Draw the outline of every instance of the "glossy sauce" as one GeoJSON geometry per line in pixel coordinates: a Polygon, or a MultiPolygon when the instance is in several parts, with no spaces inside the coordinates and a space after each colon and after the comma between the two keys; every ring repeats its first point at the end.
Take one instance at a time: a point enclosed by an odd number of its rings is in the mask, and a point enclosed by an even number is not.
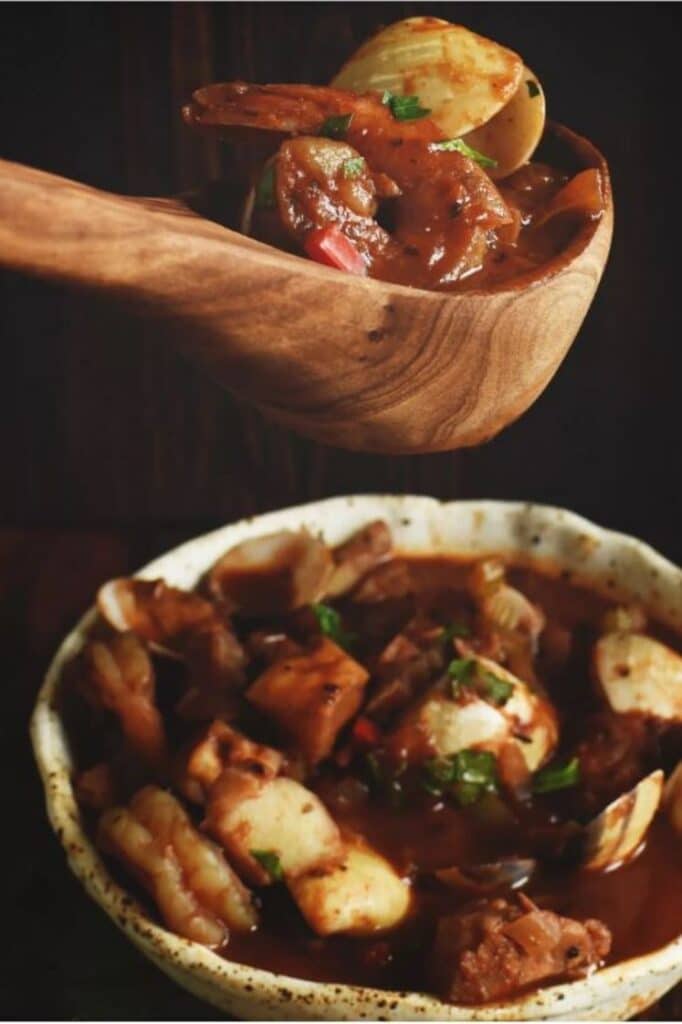
{"type": "MultiPolygon", "coordinates": [[[[538,856],[538,841],[562,822],[588,820],[573,790],[534,798],[532,806],[513,810],[494,796],[464,809],[417,791],[401,808],[370,795],[364,775],[354,761],[349,769],[327,764],[307,784],[319,794],[340,826],[362,834],[411,881],[415,900],[408,919],[390,933],[367,938],[317,937],[309,929],[283,885],[257,890],[262,909],[260,928],[250,934],[233,934],[223,953],[228,959],[307,979],[368,985],[391,990],[429,990],[428,955],[437,919],[477,897],[444,885],[430,874],[437,868],[489,862],[508,856],[538,856]]],[[[614,936],[608,963],[650,952],[682,933],[682,844],[660,813],[639,856],[627,865],[605,874],[588,874],[580,869],[575,858],[543,859],[524,892],[544,907],[576,919],[597,918],[606,924],[614,936]]],[[[572,655],[559,672],[548,669],[541,649],[537,673],[560,714],[562,751],[580,739],[585,716],[600,707],[590,679],[588,655],[602,614],[614,603],[594,591],[573,584],[569,578],[548,566],[546,573],[521,567],[508,568],[507,579],[544,610],[547,630],[569,629],[573,642],[572,655]]],[[[358,653],[362,659],[381,650],[415,611],[429,612],[436,621],[471,622],[474,609],[464,584],[471,562],[432,558],[401,560],[412,578],[415,594],[362,605],[347,598],[339,603],[345,625],[357,635],[358,653]]],[[[79,761],[94,760],[93,736],[83,732],[83,722],[69,723],[79,761]]],[[[672,734],[661,745],[659,764],[668,772],[682,755],[681,736],[672,734]]],[[[178,695],[173,682],[174,663],[166,663],[159,693],[165,689],[170,707],[178,695]]],[[[650,631],[679,650],[681,642],[669,630],[652,625],[650,631]]],[[[129,876],[112,866],[125,888],[133,888],[129,876]]]]}
{"type": "MultiPolygon", "coordinates": [[[[265,890],[263,927],[252,935],[233,937],[225,953],[230,959],[309,979],[371,985],[379,988],[428,990],[423,964],[432,938],[435,919],[473,899],[428,877],[428,872],[457,863],[488,862],[504,855],[533,855],[528,829],[546,820],[551,807],[565,805],[565,794],[535,799],[542,809],[529,814],[526,826],[509,821],[495,804],[465,810],[425,797],[421,805],[396,809],[375,800],[344,808],[328,771],[313,786],[341,825],[360,832],[400,869],[414,876],[415,907],[408,921],[392,933],[372,939],[320,938],[313,936],[284,892],[265,890]]],[[[541,864],[525,891],[542,906],[574,918],[596,917],[608,925],[614,939],[608,963],[644,954],[666,944],[682,932],[682,843],[660,814],[647,838],[643,852],[629,864],[608,873],[589,874],[574,866],[541,864]]],[[[570,628],[578,639],[576,656],[567,675],[541,676],[561,714],[563,743],[579,733],[581,720],[597,703],[589,678],[586,654],[600,616],[614,603],[592,591],[571,584],[558,575],[518,568],[509,572],[509,581],[542,607],[550,623],[570,628]]],[[[410,570],[420,589],[418,604],[425,609],[465,616],[470,602],[463,590],[468,564],[444,559],[410,560],[410,570]]],[[[650,630],[679,649],[680,643],[664,628],[650,630]]],[[[680,757],[679,741],[668,756],[680,757]]]]}

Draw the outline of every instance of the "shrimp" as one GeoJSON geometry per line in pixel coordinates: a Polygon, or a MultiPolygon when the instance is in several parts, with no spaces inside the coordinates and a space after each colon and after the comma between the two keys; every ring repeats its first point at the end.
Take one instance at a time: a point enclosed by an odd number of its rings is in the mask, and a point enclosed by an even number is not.
{"type": "Polygon", "coordinates": [[[218,848],[195,829],[183,808],[171,794],[153,786],[147,786],[135,795],[128,808],[120,807],[107,810],[100,819],[98,841],[101,847],[121,861],[131,870],[151,894],[166,924],[180,935],[213,948],[222,947],[229,937],[229,930],[248,931],[257,926],[257,914],[249,891],[237,877],[218,848]]]}
{"type": "Polygon", "coordinates": [[[276,202],[281,218],[290,235],[301,244],[312,229],[336,224],[360,250],[371,275],[387,280],[408,281],[421,287],[444,287],[479,268],[487,248],[489,231],[511,223],[513,217],[495,185],[476,163],[455,149],[442,148],[442,132],[428,117],[398,121],[376,93],[361,95],[337,89],[302,85],[254,85],[238,82],[212,85],[196,91],[182,114],[190,126],[241,140],[260,137],[268,132],[300,137],[282,145],[273,162],[276,202]],[[375,221],[376,199],[380,193],[396,196],[393,206],[394,227],[390,234],[375,221]],[[319,138],[323,126],[332,117],[343,130],[343,146],[319,138]],[[348,176],[348,161],[352,159],[353,190],[343,186],[348,176]]]}
{"type": "Polygon", "coordinates": [[[198,594],[167,586],[163,580],[150,581],[123,578],[110,581],[100,588],[97,600],[98,610],[110,625],[117,630],[129,630],[161,652],[180,658],[187,664],[190,676],[188,690],[177,708],[182,717],[208,719],[232,709],[234,694],[245,682],[244,671],[246,656],[222,608],[198,594]]]}
{"type": "Polygon", "coordinates": [[[80,682],[82,692],[95,705],[111,711],[117,716],[124,735],[132,748],[151,764],[157,767],[164,765],[166,757],[166,737],[162,718],[155,704],[155,678],[152,664],[146,649],[133,633],[124,633],[105,640],[90,641],[84,649],[82,659],[84,674],[80,682]]]}

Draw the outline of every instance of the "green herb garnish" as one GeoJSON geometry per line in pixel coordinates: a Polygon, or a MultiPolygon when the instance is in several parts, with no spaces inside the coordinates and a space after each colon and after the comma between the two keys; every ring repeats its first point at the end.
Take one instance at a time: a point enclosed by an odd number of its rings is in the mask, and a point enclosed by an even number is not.
{"type": "Polygon", "coordinates": [[[345,139],[349,127],[354,117],[352,112],[347,114],[337,115],[328,117],[323,123],[320,128],[318,134],[332,139],[341,140],[345,139]]]}
{"type": "Polygon", "coordinates": [[[429,144],[432,151],[456,151],[471,159],[484,168],[493,168],[497,166],[498,162],[494,159],[487,156],[472,148],[460,138],[455,138],[429,144]]]}
{"type": "Polygon", "coordinates": [[[484,794],[497,792],[497,769],[495,756],[488,751],[466,750],[444,758],[432,758],[423,763],[420,782],[423,788],[433,796],[442,796],[450,792],[462,806],[468,806],[478,801],[484,794]]]}
{"type": "Polygon", "coordinates": [[[420,105],[419,97],[415,95],[406,96],[393,94],[389,90],[385,90],[382,95],[382,103],[389,107],[394,118],[401,121],[413,120],[423,118],[432,112],[429,108],[425,108],[420,105]]]}
{"type": "Polygon", "coordinates": [[[534,98],[540,95],[540,89],[537,83],[533,80],[526,80],[528,91],[530,98],[534,98]]]}
{"type": "Polygon", "coordinates": [[[474,690],[484,698],[499,706],[503,706],[513,693],[513,684],[482,668],[475,658],[460,658],[452,661],[448,667],[448,673],[452,680],[451,693],[455,700],[460,694],[463,686],[474,690]]]}
{"type": "Polygon", "coordinates": [[[275,192],[274,165],[270,164],[264,170],[256,186],[255,199],[255,207],[259,209],[273,208],[275,205],[275,192]]]}
{"type": "Polygon", "coordinates": [[[533,792],[539,794],[553,792],[575,786],[580,782],[580,763],[578,758],[574,757],[566,763],[549,765],[536,773],[533,779],[533,792]]]}
{"type": "Polygon", "coordinates": [[[263,868],[272,880],[278,882],[283,880],[284,874],[281,862],[279,856],[275,851],[269,850],[250,850],[250,854],[263,868]]]}
{"type": "Polygon", "coordinates": [[[341,617],[337,610],[328,605],[318,603],[311,606],[316,617],[321,631],[340,647],[347,651],[351,650],[357,639],[355,635],[344,630],[341,617]]]}
{"type": "Polygon", "coordinates": [[[354,179],[361,175],[365,166],[364,158],[360,157],[352,158],[345,161],[342,166],[343,174],[344,178],[349,179],[354,179]]]}
{"type": "Polygon", "coordinates": [[[464,623],[454,622],[444,628],[440,638],[446,646],[450,644],[453,639],[458,638],[465,638],[470,636],[471,631],[464,623]]]}
{"type": "Polygon", "coordinates": [[[496,676],[492,673],[484,670],[481,674],[482,687],[483,685],[486,697],[493,703],[499,706],[503,706],[513,693],[513,684],[496,676]]]}

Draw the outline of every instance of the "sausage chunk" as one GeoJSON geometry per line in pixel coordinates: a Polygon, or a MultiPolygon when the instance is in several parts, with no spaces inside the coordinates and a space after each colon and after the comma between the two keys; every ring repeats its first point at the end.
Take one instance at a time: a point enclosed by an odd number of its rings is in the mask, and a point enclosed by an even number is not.
{"type": "Polygon", "coordinates": [[[580,922],[538,907],[521,894],[514,903],[504,899],[484,900],[467,907],[458,913],[441,919],[438,926],[433,957],[433,971],[438,990],[444,998],[453,1003],[477,1004],[506,998],[528,985],[550,980],[557,981],[574,979],[585,975],[600,965],[610,949],[611,937],[608,927],[593,918],[580,922]]]}
{"type": "Polygon", "coordinates": [[[330,753],[340,730],[359,709],[368,675],[367,670],[326,637],[322,637],[313,648],[280,660],[268,667],[247,692],[248,699],[277,722],[284,733],[311,765],[317,763],[330,753]]]}

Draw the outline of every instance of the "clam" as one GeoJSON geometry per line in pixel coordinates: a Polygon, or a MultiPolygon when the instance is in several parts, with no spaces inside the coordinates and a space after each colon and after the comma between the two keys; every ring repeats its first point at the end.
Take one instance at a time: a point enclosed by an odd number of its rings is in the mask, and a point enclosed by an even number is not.
{"type": "Polygon", "coordinates": [[[682,657],[666,645],[648,636],[633,632],[613,632],[602,636],[594,646],[593,665],[597,681],[613,711],[617,713],[638,713],[668,723],[682,723],[682,657]]]}
{"type": "Polygon", "coordinates": [[[526,635],[534,646],[545,625],[545,617],[541,610],[528,600],[523,593],[506,583],[504,564],[496,559],[487,559],[476,564],[470,575],[470,585],[481,615],[490,626],[509,632],[526,635]]]}
{"type": "Polygon", "coordinates": [[[583,867],[588,870],[601,871],[613,870],[637,855],[660,803],[663,790],[663,771],[657,770],[644,778],[630,791],[620,796],[606,807],[586,828],[583,867]]]}
{"type": "Polygon", "coordinates": [[[117,578],[102,584],[98,592],[96,602],[99,613],[111,627],[119,632],[131,631],[148,643],[157,653],[176,658],[181,654],[177,641],[180,636],[212,620],[216,614],[212,605],[198,594],[169,586],[162,580],[147,580],[131,578],[117,578]]]}
{"type": "Polygon", "coordinates": [[[353,54],[332,81],[333,86],[358,92],[373,90],[401,95],[416,95],[447,137],[459,137],[489,121],[514,97],[521,83],[524,71],[522,59],[512,51],[461,26],[434,17],[418,16],[398,22],[375,34],[353,54]]]}
{"type": "Polygon", "coordinates": [[[677,833],[682,837],[682,761],[681,761],[666,782],[663,793],[662,805],[669,820],[677,833]]]}
{"type": "Polygon", "coordinates": [[[333,571],[333,563],[331,553],[324,543],[304,529],[296,531],[283,530],[275,533],[248,539],[233,547],[214,564],[207,574],[208,589],[214,597],[248,615],[263,615],[288,611],[314,602],[320,598],[333,571]]]}
{"type": "Polygon", "coordinates": [[[496,181],[507,177],[530,160],[542,137],[545,125],[546,107],[544,92],[536,76],[525,66],[518,88],[508,103],[489,120],[465,135],[464,140],[468,145],[496,162],[496,166],[488,168],[489,176],[496,181]]]}
{"type": "Polygon", "coordinates": [[[465,866],[455,866],[435,871],[435,876],[442,882],[450,887],[460,889],[479,894],[485,894],[501,889],[519,889],[528,883],[538,863],[533,858],[511,858],[504,860],[488,863],[465,866]]]}

